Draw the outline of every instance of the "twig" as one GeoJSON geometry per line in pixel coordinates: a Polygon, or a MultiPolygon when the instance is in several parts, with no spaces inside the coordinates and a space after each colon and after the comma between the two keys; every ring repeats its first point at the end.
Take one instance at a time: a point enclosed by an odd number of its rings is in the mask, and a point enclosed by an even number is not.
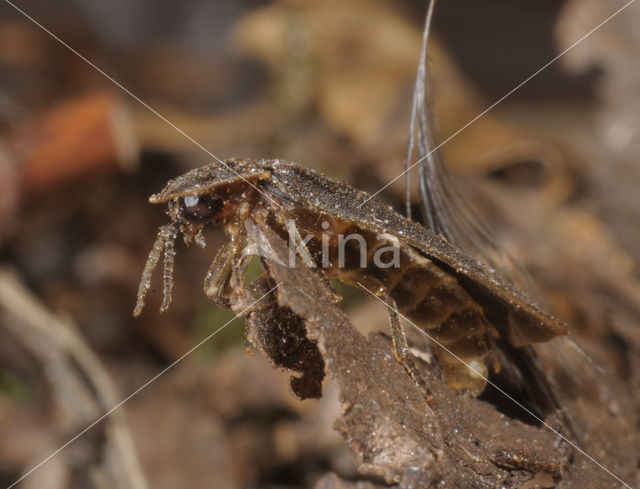
{"type": "MultiPolygon", "coordinates": [[[[0,322],[0,326],[8,327],[42,362],[56,399],[64,410],[73,417],[76,422],[83,424],[94,418],[107,406],[115,405],[120,399],[116,389],[100,361],[78,333],[70,320],[61,319],[48,310],[21,282],[15,272],[0,268],[0,310],[8,320],[0,322]],[[84,382],[85,377],[89,385],[84,382]]],[[[147,489],[146,479],[141,469],[130,431],[126,422],[124,411],[116,411],[107,420],[106,434],[107,438],[107,469],[117,487],[136,489],[147,489]]]]}

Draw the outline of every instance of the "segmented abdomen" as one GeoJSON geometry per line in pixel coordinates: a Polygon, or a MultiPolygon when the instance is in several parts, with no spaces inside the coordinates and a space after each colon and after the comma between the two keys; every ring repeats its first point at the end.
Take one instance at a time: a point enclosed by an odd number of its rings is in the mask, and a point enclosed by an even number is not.
{"type": "Polygon", "coordinates": [[[473,396],[481,393],[485,386],[491,352],[491,337],[497,335],[496,330],[487,322],[482,308],[459,283],[455,276],[437,265],[414,249],[391,237],[387,239],[364,234],[366,242],[366,266],[362,268],[361,243],[350,241],[344,247],[344,259],[341,268],[336,259],[338,253],[332,253],[330,275],[343,282],[355,285],[357,281],[375,288],[382,286],[397,305],[399,312],[437,341],[434,351],[448,384],[455,389],[469,391],[473,396]],[[393,263],[393,252],[389,248],[394,245],[399,249],[399,261],[384,269],[378,265],[393,263]],[[378,256],[377,264],[375,258],[377,252],[378,256]]]}

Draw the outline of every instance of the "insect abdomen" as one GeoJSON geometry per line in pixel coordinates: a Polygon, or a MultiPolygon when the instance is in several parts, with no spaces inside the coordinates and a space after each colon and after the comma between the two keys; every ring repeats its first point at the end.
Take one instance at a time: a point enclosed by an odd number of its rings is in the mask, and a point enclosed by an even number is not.
{"type": "Polygon", "coordinates": [[[332,259],[331,273],[335,278],[346,283],[376,283],[384,288],[397,305],[399,312],[437,341],[434,351],[447,382],[451,387],[477,395],[484,389],[488,372],[487,364],[491,356],[490,337],[497,334],[486,319],[482,308],[459,283],[456,277],[444,270],[409,246],[398,243],[398,262],[386,268],[380,268],[380,260],[384,264],[391,264],[391,252],[377,253],[384,248],[388,248],[391,242],[366,234],[366,267],[360,267],[362,260],[360,249],[355,242],[345,247],[345,256],[342,269],[332,259]],[[384,259],[375,260],[376,253],[384,259]]]}

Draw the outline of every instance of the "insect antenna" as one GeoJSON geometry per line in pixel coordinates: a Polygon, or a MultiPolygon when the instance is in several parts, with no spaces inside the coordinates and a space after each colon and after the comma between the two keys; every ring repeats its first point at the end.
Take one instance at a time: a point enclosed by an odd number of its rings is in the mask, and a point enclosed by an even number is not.
{"type": "MultiPolygon", "coordinates": [[[[174,250],[173,249],[173,244],[176,234],[176,230],[174,225],[171,223],[161,227],[155,242],[147,258],[138,289],[136,305],[133,312],[133,317],[138,317],[144,308],[146,295],[151,286],[151,279],[153,270],[155,269],[164,250],[165,268],[165,272],[164,276],[165,282],[165,300],[167,295],[166,279],[168,274],[170,280],[172,279],[173,261],[174,250]],[[167,243],[170,243],[171,252],[170,253],[170,269],[167,273],[167,250],[166,252],[167,243]]],[[[171,287],[169,287],[169,297],[170,295],[171,287]]],[[[163,307],[165,301],[163,299],[163,307]]]]}
{"type": "Polygon", "coordinates": [[[163,281],[163,300],[160,308],[160,312],[165,312],[168,308],[172,300],[173,278],[175,250],[175,240],[177,236],[177,230],[173,224],[169,224],[163,235],[162,231],[164,242],[164,258],[163,281]]]}

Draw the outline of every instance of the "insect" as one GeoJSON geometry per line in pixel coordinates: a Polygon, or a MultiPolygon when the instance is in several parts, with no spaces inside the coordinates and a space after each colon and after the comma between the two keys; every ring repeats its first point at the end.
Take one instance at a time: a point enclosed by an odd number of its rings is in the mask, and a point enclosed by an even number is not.
{"type": "Polygon", "coordinates": [[[447,385],[476,397],[483,391],[490,368],[497,372],[500,366],[493,347],[498,338],[506,339],[512,346],[520,347],[568,333],[566,325],[528,302],[508,283],[481,263],[452,246],[445,238],[404,217],[388,206],[351,187],[293,163],[279,160],[247,160],[231,159],[223,166],[212,164],[191,171],[170,181],[163,190],[150,198],[150,203],[167,204],[170,222],[161,227],[142,274],[134,315],[141,313],[154,269],[162,257],[164,262],[162,311],[166,310],[171,300],[175,240],[181,233],[186,243],[195,242],[204,247],[203,228],[210,224],[222,226],[228,240],[218,251],[205,278],[204,291],[214,302],[228,307],[234,296],[242,292],[249,254],[244,251],[253,245],[245,227],[246,221],[264,230],[269,229],[289,242],[290,248],[306,266],[317,269],[328,288],[330,278],[352,286],[360,284],[373,291],[387,303],[396,358],[415,380],[420,377],[410,355],[398,310],[436,340],[433,350],[447,385]],[[347,241],[343,236],[361,236],[347,241]]]}

